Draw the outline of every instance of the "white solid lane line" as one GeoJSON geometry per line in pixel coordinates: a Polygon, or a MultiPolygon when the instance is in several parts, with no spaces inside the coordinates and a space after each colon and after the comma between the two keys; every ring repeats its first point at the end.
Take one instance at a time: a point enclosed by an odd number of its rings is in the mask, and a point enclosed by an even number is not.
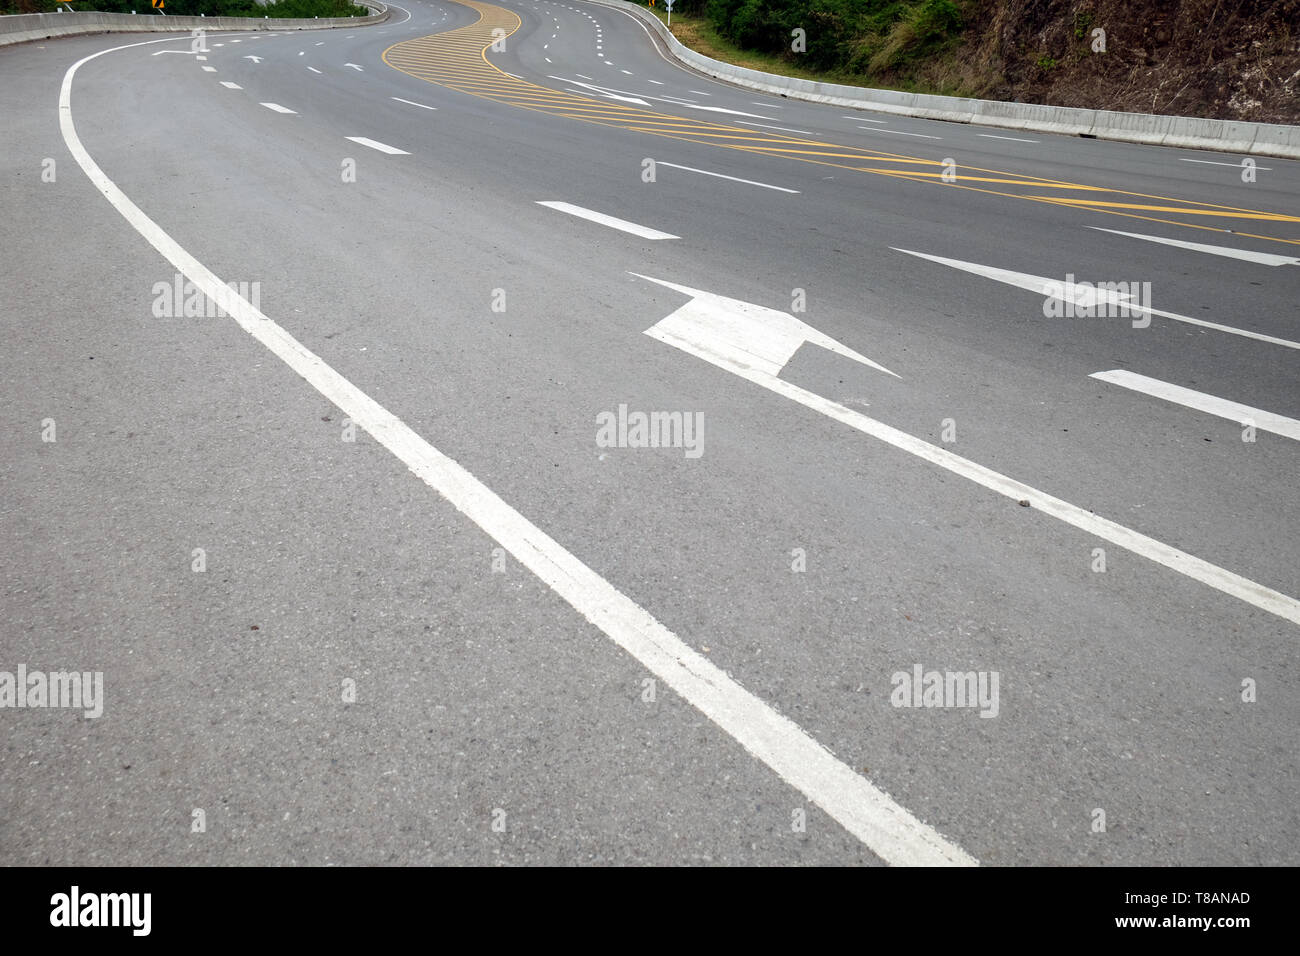
{"type": "Polygon", "coordinates": [[[676,239],[680,237],[568,203],[557,201],[536,201],[540,205],[635,235],[649,240],[676,239]]]}
{"type": "Polygon", "coordinates": [[[230,81],[220,81],[221,85],[229,89],[236,90],[242,90],[242,87],[235,83],[230,81]]]}
{"type": "Polygon", "coordinates": [[[408,152],[365,137],[347,136],[345,139],[390,155],[411,155],[408,152]]]}
{"type": "Polygon", "coordinates": [[[925,134],[920,134],[888,129],[877,129],[869,127],[858,127],[864,131],[887,134],[901,135],[938,140],[943,139],[941,137],[925,134]]]}
{"type": "Polygon", "coordinates": [[[1300,441],[1300,421],[1246,405],[1124,370],[1112,370],[1090,374],[1090,377],[1242,424],[1251,424],[1259,429],[1300,441]]]}
{"type": "Polygon", "coordinates": [[[297,112],[275,103],[269,102],[262,102],[261,105],[276,112],[284,114],[295,114],[297,112]]]}
{"type": "Polygon", "coordinates": [[[1212,254],[1272,266],[1289,265],[1300,265],[1300,257],[1258,252],[1214,245],[1204,244],[1155,236],[1127,232],[1090,226],[1091,229],[1199,252],[1212,254]]]}
{"type": "Polygon", "coordinates": [[[1034,144],[1038,143],[1040,141],[1013,137],[990,134],[976,134],[983,138],[988,138],[1034,144]]]}
{"type": "Polygon", "coordinates": [[[654,160],[656,166],[663,166],[697,173],[712,177],[720,178],[751,185],[792,194],[797,194],[801,191],[740,178],[658,160],[654,160]]]}
{"type": "Polygon", "coordinates": [[[415,106],[429,110],[437,110],[438,108],[419,103],[394,96],[390,99],[409,105],[415,106]]]}
{"type": "MultiPolygon", "coordinates": [[[[781,353],[764,363],[751,346],[759,331],[767,330],[767,342],[777,341],[778,323],[805,325],[787,314],[646,276],[641,277],[693,297],[687,305],[645,331],[646,334],[906,452],[1015,501],[1028,501],[1032,508],[1300,626],[1300,600],[1267,587],[981,465],[780,378],[779,367],[793,354],[788,333],[781,353]],[[756,318],[763,322],[758,331],[753,329],[756,318]]],[[[823,334],[817,332],[821,346],[845,348],[823,334]]],[[[857,360],[876,364],[858,355],[857,360]]]]}
{"type": "Polygon", "coordinates": [[[978,865],[978,861],[908,812],[783,715],[751,693],[509,505],[456,461],[446,456],[304,346],[191,255],[129,199],[92,159],[77,136],[71,113],[71,84],[79,67],[98,56],[157,40],[101,50],[74,63],[63,77],[58,108],[60,128],[66,145],[91,182],[144,239],[239,325],[402,462],[427,485],[469,518],[578,612],[789,784],[826,812],[884,861],[895,865],[978,865]]]}

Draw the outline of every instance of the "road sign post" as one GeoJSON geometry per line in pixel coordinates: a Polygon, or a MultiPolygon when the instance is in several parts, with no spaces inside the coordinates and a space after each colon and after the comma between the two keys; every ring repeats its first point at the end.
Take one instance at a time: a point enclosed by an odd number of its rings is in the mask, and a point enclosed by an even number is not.
{"type": "Polygon", "coordinates": [[[671,24],[671,14],[673,6],[674,0],[665,0],[665,4],[668,14],[667,20],[667,24],[670,28],[671,24]]]}

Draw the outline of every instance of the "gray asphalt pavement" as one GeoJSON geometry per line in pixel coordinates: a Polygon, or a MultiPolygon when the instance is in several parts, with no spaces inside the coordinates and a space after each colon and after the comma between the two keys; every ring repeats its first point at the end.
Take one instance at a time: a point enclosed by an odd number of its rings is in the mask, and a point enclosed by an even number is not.
{"type": "Polygon", "coordinates": [[[212,34],[198,55],[187,38],[107,34],[1,50],[0,385],[0,861],[17,864],[703,864],[920,863],[914,833],[986,865],[1246,865],[1299,863],[1300,499],[1300,162],[1264,159],[1244,178],[1241,157],[915,120],[763,96],[703,77],[671,62],[634,17],[581,0],[407,0],[380,26],[262,37],[212,34]],[[163,256],[171,243],[218,277],[336,374],[473,477],[462,500],[410,442],[353,423],[360,400],[325,388],[227,315],[186,316],[173,291],[196,277],[163,256]],[[781,326],[783,312],[895,375],[810,343],[750,377],[645,333],[670,316],[759,356],[781,326]],[[103,672],[103,713],[4,704],[3,672],[103,672]],[[1131,317],[1056,316],[1035,279],[1144,283],[1150,312],[1131,317]],[[901,706],[898,675],[916,669],[997,678],[994,706],[901,706]],[[621,408],[701,423],[697,447],[607,447],[599,425],[621,408]],[[67,114],[86,153],[148,224],[87,175],[59,124],[60,88],[74,63],[67,114]],[[991,488],[977,465],[1075,507],[1081,519],[991,488]],[[662,642],[642,647],[650,618],[732,682],[662,642]],[[801,748],[799,730],[830,752],[831,773],[801,748]],[[573,558],[594,577],[537,570],[573,558]],[[540,546],[507,510],[550,537],[540,546]],[[607,585],[647,616],[624,613],[607,585]]]}

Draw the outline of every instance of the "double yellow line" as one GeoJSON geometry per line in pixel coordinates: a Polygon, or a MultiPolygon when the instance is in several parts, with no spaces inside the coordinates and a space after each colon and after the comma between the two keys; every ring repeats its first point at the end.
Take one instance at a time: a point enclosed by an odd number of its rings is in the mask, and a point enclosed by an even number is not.
{"type": "Polygon", "coordinates": [[[448,32],[402,41],[385,50],[382,57],[389,66],[425,81],[496,102],[570,119],[687,141],[914,181],[1156,222],[1300,245],[1300,239],[1246,232],[1236,226],[1264,222],[1300,224],[1300,217],[1120,190],[966,166],[948,169],[939,161],[759,131],[721,123],[691,119],[549,89],[506,74],[487,60],[489,48],[518,31],[523,21],[512,11],[476,0],[454,0],[478,12],[478,22],[448,32]]]}

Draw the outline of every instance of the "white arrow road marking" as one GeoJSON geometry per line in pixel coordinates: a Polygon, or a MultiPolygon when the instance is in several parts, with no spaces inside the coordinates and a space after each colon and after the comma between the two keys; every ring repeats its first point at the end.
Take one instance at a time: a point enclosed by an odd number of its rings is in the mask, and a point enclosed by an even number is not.
{"type": "Polygon", "coordinates": [[[384,407],[373,400],[223,282],[164,231],[109,179],[86,151],[73,125],[70,101],[72,81],[80,66],[101,55],[144,44],[138,43],[103,50],[77,61],[64,75],[59,102],[60,128],[66,145],[92,183],[114,207],[167,261],[230,315],[236,323],[398,458],[422,481],[458,509],[596,627],[781,777],[823,810],[886,862],[897,865],[978,865],[974,858],[911,814],[837,758],[794,723],[748,691],[513,508],[458,463],[440,452],[384,407]]]}
{"type": "Polygon", "coordinates": [[[1179,248],[1272,266],[1289,265],[1300,265],[1300,257],[1260,252],[1147,235],[1089,226],[1090,229],[1135,238],[1179,248]]]}
{"type": "Polygon", "coordinates": [[[1088,376],[1100,380],[1242,424],[1251,424],[1262,430],[1300,441],[1300,421],[1125,370],[1112,370],[1094,373],[1088,376]]]}
{"type": "Polygon", "coordinates": [[[762,306],[635,273],[631,274],[690,296],[691,300],[647,331],[646,335],[683,347],[682,342],[689,342],[695,355],[700,348],[707,353],[706,359],[723,367],[740,367],[760,375],[775,377],[804,343],[811,343],[895,377],[901,377],[787,313],[762,306]]]}
{"type": "Polygon", "coordinates": [[[273,111],[284,114],[292,114],[296,115],[296,111],[287,108],[275,103],[269,102],[263,102],[259,104],[273,111]]]}
{"type": "Polygon", "coordinates": [[[393,100],[404,103],[408,105],[416,106],[428,110],[437,110],[438,108],[408,100],[403,99],[399,97],[391,97],[393,100]]]}
{"type": "Polygon", "coordinates": [[[356,64],[348,62],[344,64],[346,68],[347,67],[353,68],[355,70],[360,72],[364,71],[362,67],[356,64]]]}
{"type": "Polygon", "coordinates": [[[999,473],[779,378],[780,369],[802,342],[806,340],[878,367],[818,332],[815,338],[800,331],[809,328],[792,316],[774,310],[655,279],[649,280],[692,296],[691,301],[644,333],[745,379],[1011,499],[1023,502],[1064,522],[1300,626],[1300,600],[1290,597],[999,473]]]}
{"type": "Polygon", "coordinates": [[[347,136],[345,139],[391,155],[411,155],[406,151],[363,137],[347,136]]]}
{"type": "Polygon", "coordinates": [[[555,201],[536,201],[540,205],[632,234],[649,240],[676,239],[680,237],[568,203],[555,201]]]}
{"type": "Polygon", "coordinates": [[[798,190],[772,185],[690,167],[680,165],[656,159],[655,165],[668,167],[733,181],[757,186],[787,193],[798,194],[798,190]]]}
{"type": "Polygon", "coordinates": [[[1064,281],[912,251],[891,246],[896,251],[932,261],[1062,301],[1071,301],[1077,306],[1092,308],[1103,302],[1113,305],[1123,305],[1133,312],[1152,315],[1295,349],[1300,349],[1300,343],[1280,338],[1151,308],[1131,300],[1131,296],[1084,285],[1069,286],[1064,281]]]}
{"type": "Polygon", "coordinates": [[[263,58],[255,55],[245,55],[243,58],[251,60],[256,64],[260,63],[263,58]]]}

